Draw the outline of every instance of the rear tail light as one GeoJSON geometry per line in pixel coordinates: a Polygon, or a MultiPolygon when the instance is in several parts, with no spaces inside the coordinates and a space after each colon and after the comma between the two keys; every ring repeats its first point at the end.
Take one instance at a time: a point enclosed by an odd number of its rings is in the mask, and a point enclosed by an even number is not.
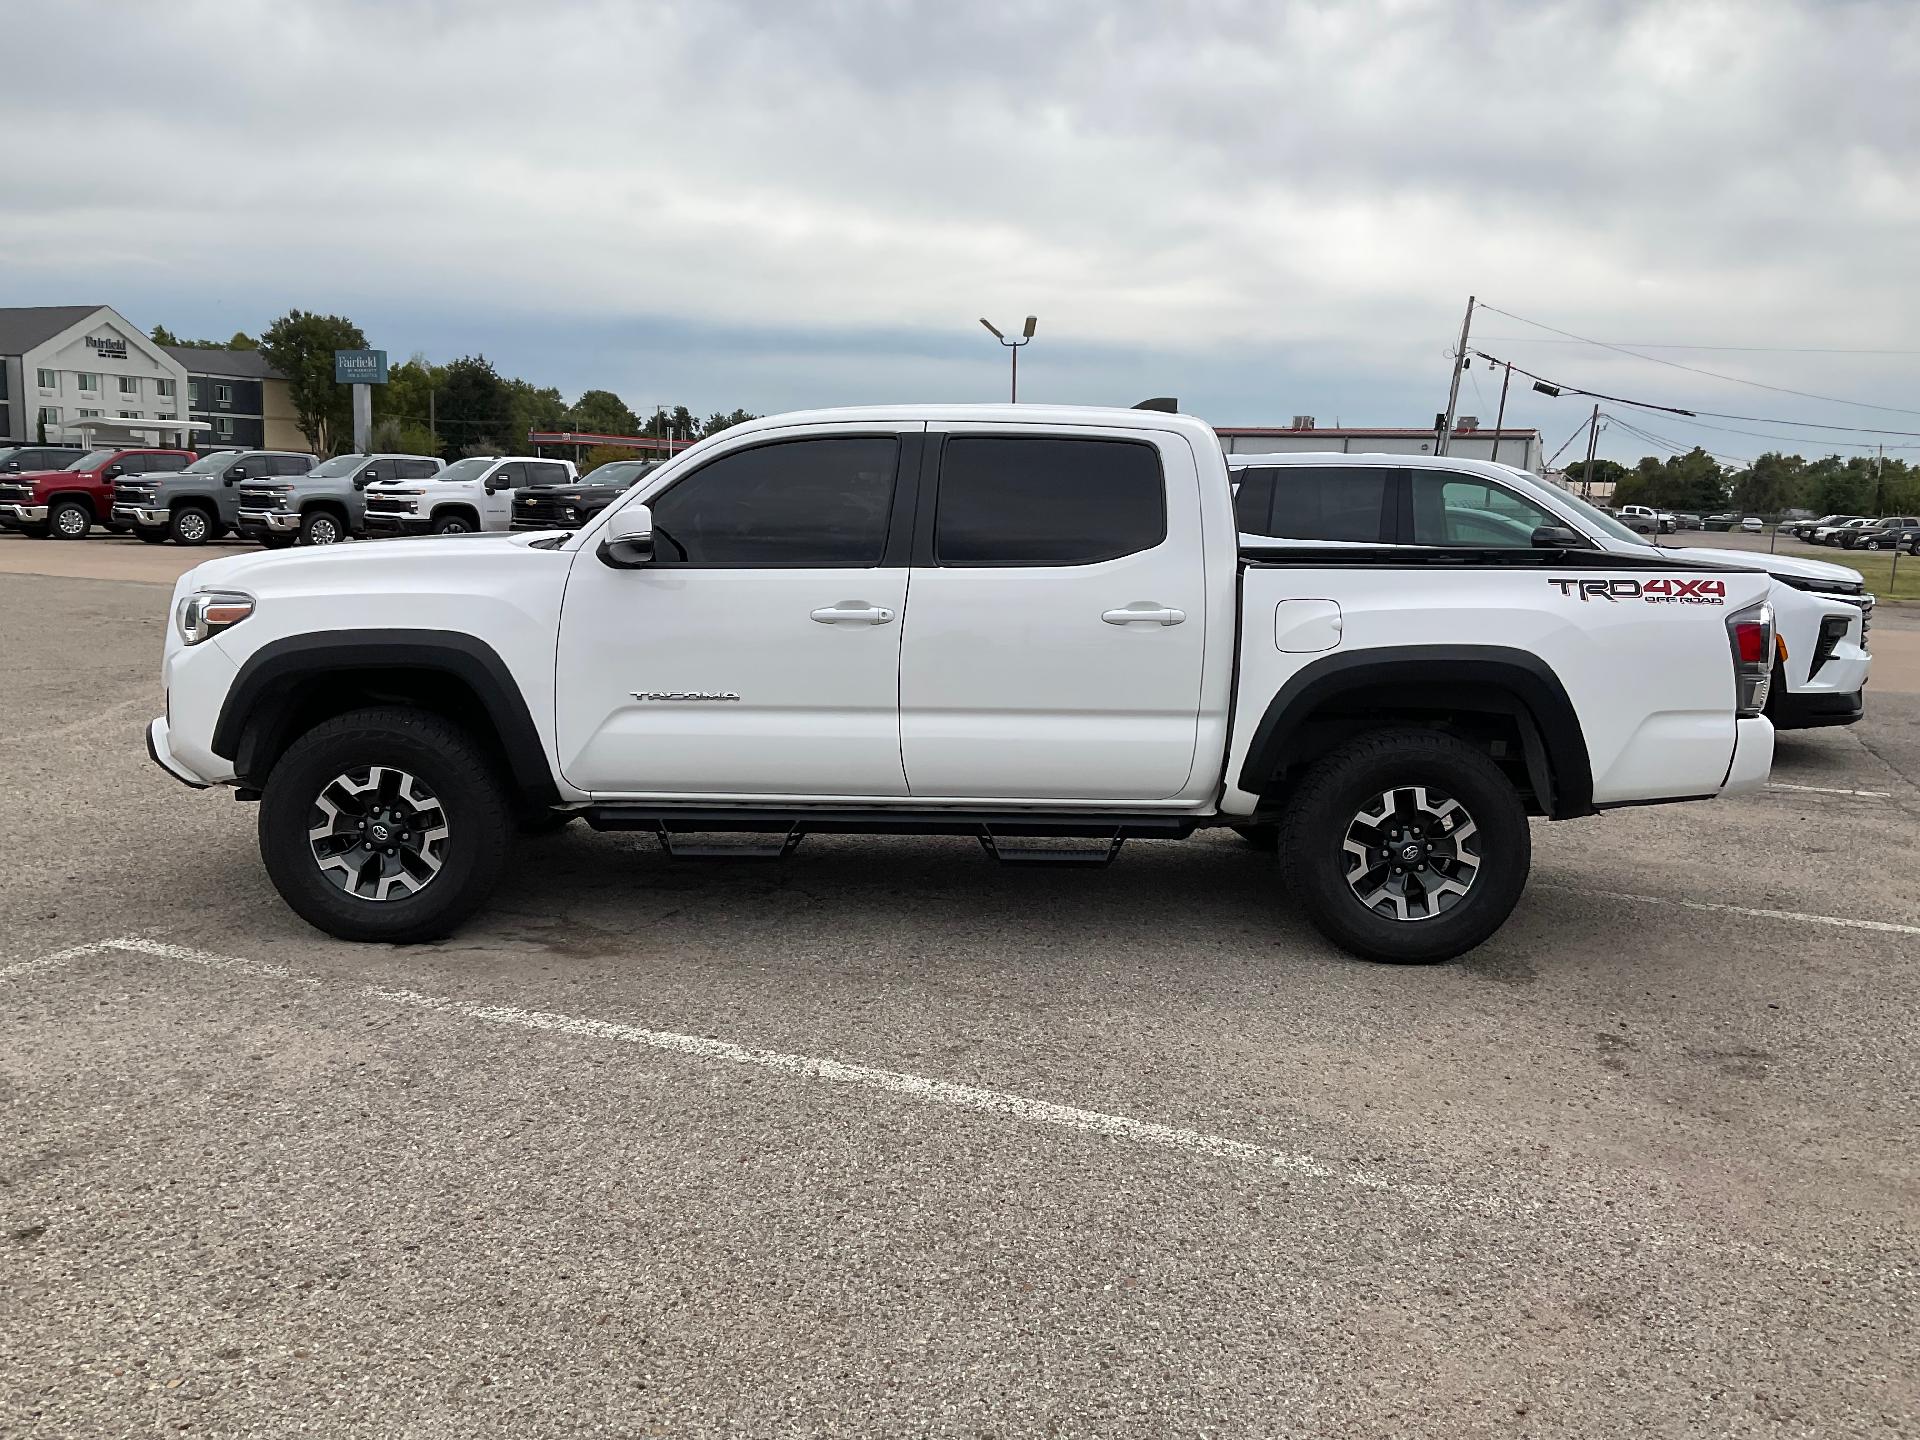
{"type": "Polygon", "coordinates": [[[1775,643],[1774,618],[1770,604],[1764,602],[1731,615],[1726,622],[1734,665],[1736,685],[1736,713],[1743,718],[1758,716],[1764,711],[1769,692],[1775,643]]]}

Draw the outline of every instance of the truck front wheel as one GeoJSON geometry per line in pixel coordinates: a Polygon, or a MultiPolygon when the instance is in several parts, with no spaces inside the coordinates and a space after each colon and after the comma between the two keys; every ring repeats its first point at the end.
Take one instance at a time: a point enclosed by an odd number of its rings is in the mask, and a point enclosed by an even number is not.
{"type": "Polygon", "coordinates": [[[197,506],[184,505],[174,509],[171,514],[169,532],[172,539],[181,545],[199,545],[207,543],[214,535],[214,522],[212,516],[205,510],[197,506]]]}
{"type": "Polygon", "coordinates": [[[409,943],[437,938],[451,931],[485,904],[505,870],[516,828],[512,807],[492,763],[466,730],[432,712],[402,707],[360,709],[322,723],[299,738],[275,764],[265,785],[258,819],[262,860],[277,890],[298,916],[327,933],[346,940],[409,943]]]}
{"type": "Polygon", "coordinates": [[[1390,963],[1435,963],[1456,957],[1489,939],[1505,922],[1522,893],[1530,866],[1531,840],[1525,808],[1512,784],[1492,760],[1451,736],[1424,729],[1397,729],[1365,735],[1323,757],[1295,788],[1281,821],[1281,851],[1287,880],[1316,929],[1354,956],[1390,963]]]}
{"type": "Polygon", "coordinates": [[[49,512],[49,528],[54,539],[73,540],[86,538],[92,526],[92,514],[85,504],[75,500],[62,500],[54,503],[49,512]]]}

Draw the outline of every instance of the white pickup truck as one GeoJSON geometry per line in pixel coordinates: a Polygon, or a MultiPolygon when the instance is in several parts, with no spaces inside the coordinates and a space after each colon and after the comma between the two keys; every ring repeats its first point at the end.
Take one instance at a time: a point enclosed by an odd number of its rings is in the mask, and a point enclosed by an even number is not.
{"type": "Polygon", "coordinates": [[[1453,957],[1490,937],[1516,904],[1530,868],[1530,815],[1566,820],[1616,806],[1707,798],[1759,786],[1769,769],[1774,731],[1763,715],[1775,642],[1766,575],[1663,554],[1579,548],[1549,526],[1534,546],[1243,543],[1220,443],[1201,420],[1148,411],[996,406],[827,410],[762,419],[700,441],[578,530],[222,557],[180,579],[165,648],[166,713],[148,728],[150,755],[179,780],[257,800],[264,866],[291,908],[340,938],[404,942],[443,935],[483,905],[507,864],[514,832],[582,815],[594,828],[650,831],[677,854],[698,834],[731,831],[767,837],[751,854],[787,855],[807,832],[967,834],[1002,861],[1108,863],[1127,838],[1180,838],[1219,825],[1280,846],[1289,887],[1315,926],[1352,954],[1421,963],[1453,957]]]}

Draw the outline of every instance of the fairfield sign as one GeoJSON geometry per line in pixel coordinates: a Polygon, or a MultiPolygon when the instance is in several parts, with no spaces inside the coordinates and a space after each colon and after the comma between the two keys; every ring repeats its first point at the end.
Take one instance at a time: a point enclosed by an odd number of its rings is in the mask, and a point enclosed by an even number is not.
{"type": "Polygon", "coordinates": [[[87,336],[84,343],[88,349],[105,358],[124,359],[128,357],[127,341],[123,338],[114,336],[87,336]]]}

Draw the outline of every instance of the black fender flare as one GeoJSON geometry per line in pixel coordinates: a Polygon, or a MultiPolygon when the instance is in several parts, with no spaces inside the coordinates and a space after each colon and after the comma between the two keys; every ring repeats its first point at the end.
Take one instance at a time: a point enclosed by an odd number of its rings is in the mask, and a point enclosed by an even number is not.
{"type": "Polygon", "coordinates": [[[1436,701],[1447,707],[1513,715],[1520,723],[1529,771],[1547,813],[1555,819],[1591,813],[1593,784],[1590,758],[1578,715],[1560,679],[1539,656],[1510,647],[1470,645],[1379,647],[1329,655],[1303,667],[1275,692],[1254,732],[1236,782],[1241,790],[1260,795],[1280,768],[1297,730],[1321,707],[1347,693],[1386,686],[1406,691],[1410,699],[1436,701]]]}
{"type": "Polygon", "coordinates": [[[247,751],[279,719],[278,710],[293,683],[331,672],[385,670],[440,673],[461,681],[477,696],[498,739],[516,789],[531,803],[543,806],[563,804],[531,712],[510,669],[491,646],[471,635],[437,630],[360,629],[291,636],[265,644],[242,664],[225,698],[209,746],[245,776],[255,768],[247,751]]]}

